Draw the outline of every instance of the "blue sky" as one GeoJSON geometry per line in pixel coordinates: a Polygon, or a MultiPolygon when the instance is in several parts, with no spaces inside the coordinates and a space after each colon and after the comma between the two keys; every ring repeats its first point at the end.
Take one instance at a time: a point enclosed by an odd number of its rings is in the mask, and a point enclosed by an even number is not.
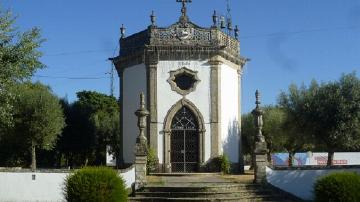
{"type": "MultiPolygon", "coordinates": [[[[360,1],[354,0],[230,0],[231,10],[234,25],[239,25],[240,31],[241,54],[252,60],[246,65],[243,77],[243,112],[250,112],[254,107],[254,93],[257,88],[261,91],[263,104],[275,104],[279,93],[287,89],[290,84],[309,84],[312,79],[325,82],[338,79],[342,74],[360,70],[360,1]]],[[[106,59],[118,54],[119,26],[124,23],[128,35],[145,29],[150,23],[149,16],[152,9],[156,13],[158,26],[167,26],[177,21],[180,14],[181,5],[174,0],[109,0],[105,1],[93,0],[2,0],[1,7],[10,9],[18,16],[17,25],[22,31],[35,26],[41,28],[43,36],[46,40],[41,49],[44,54],[41,60],[48,68],[37,72],[35,79],[49,85],[58,96],[62,97],[66,96],[71,101],[76,99],[76,92],[82,90],[94,90],[108,94],[110,90],[110,81],[109,76],[110,64],[106,59]]],[[[192,21],[200,26],[207,27],[211,26],[211,16],[214,9],[221,13],[226,15],[226,0],[193,0],[188,9],[189,16],[192,21]]],[[[118,96],[119,83],[116,77],[115,84],[115,95],[118,96]]]]}

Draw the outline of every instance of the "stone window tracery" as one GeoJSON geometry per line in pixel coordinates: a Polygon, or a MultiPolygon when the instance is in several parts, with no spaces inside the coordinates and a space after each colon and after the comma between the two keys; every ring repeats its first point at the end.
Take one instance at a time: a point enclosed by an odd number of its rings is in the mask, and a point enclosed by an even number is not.
{"type": "Polygon", "coordinates": [[[190,70],[185,67],[184,67],[174,71],[170,71],[170,78],[167,80],[171,86],[171,89],[184,96],[192,92],[196,89],[196,86],[200,81],[197,76],[197,71],[190,70]]]}

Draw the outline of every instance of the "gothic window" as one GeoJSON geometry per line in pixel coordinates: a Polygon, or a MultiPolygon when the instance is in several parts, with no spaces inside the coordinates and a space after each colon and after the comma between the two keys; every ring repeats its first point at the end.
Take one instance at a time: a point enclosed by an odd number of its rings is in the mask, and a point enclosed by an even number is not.
{"type": "Polygon", "coordinates": [[[171,86],[171,89],[182,95],[186,95],[195,90],[197,85],[200,81],[197,76],[197,72],[184,67],[173,72],[172,70],[170,73],[170,77],[168,80],[171,86]]]}

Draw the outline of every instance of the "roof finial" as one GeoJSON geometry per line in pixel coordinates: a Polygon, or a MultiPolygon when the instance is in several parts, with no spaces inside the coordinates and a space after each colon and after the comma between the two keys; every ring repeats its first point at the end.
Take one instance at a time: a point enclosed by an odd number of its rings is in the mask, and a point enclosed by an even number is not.
{"type": "Polygon", "coordinates": [[[260,98],[260,94],[259,90],[256,90],[255,94],[256,100],[255,105],[256,103],[256,107],[259,108],[260,103],[261,105],[260,98]]]}
{"type": "Polygon", "coordinates": [[[187,11],[186,7],[186,3],[190,3],[193,1],[191,0],[176,0],[176,2],[181,2],[182,4],[182,10],[181,8],[182,16],[186,17],[184,16],[186,16],[186,11],[187,11]]]}
{"type": "Polygon", "coordinates": [[[122,24],[121,28],[120,26],[121,38],[125,38],[125,35],[126,29],[123,24],[122,24]]]}
{"type": "Polygon", "coordinates": [[[227,0],[227,12],[226,17],[227,25],[228,33],[230,36],[233,29],[232,26],[232,20],[231,11],[230,0],[227,0]]]}
{"type": "Polygon", "coordinates": [[[150,16],[151,24],[153,26],[155,26],[156,18],[155,13],[153,10],[150,16]]]}
{"type": "Polygon", "coordinates": [[[234,33],[235,31],[235,37],[238,41],[239,37],[239,29],[237,24],[235,27],[234,33]]]}
{"type": "Polygon", "coordinates": [[[213,27],[215,27],[216,29],[218,22],[218,16],[216,11],[215,9],[212,17],[213,23],[213,27]]]}

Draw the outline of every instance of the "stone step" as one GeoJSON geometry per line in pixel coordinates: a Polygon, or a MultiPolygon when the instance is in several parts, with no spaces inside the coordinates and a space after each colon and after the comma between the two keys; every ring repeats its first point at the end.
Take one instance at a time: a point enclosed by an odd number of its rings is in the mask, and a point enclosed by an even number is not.
{"type": "Polygon", "coordinates": [[[234,183],[230,184],[226,183],[220,184],[209,184],[200,183],[196,184],[179,184],[176,186],[159,186],[149,185],[142,188],[139,192],[224,192],[237,191],[241,191],[246,190],[244,191],[262,190],[262,187],[258,185],[254,184],[240,184],[234,183]]]}
{"type": "Polygon", "coordinates": [[[128,200],[130,202],[157,202],[168,201],[187,202],[221,202],[233,202],[237,201],[246,202],[273,201],[278,201],[276,202],[285,201],[282,197],[277,197],[265,195],[266,196],[260,195],[256,196],[250,197],[223,197],[203,198],[193,198],[189,197],[189,198],[184,197],[180,198],[160,197],[129,197],[128,200]]]}
{"type": "Polygon", "coordinates": [[[198,192],[168,192],[170,191],[164,192],[157,191],[147,192],[144,191],[140,192],[136,192],[136,197],[161,197],[180,198],[185,197],[202,198],[223,197],[254,197],[258,195],[270,195],[273,193],[269,190],[243,190],[239,191],[224,191],[222,192],[218,191],[208,192],[210,191],[198,192]]]}

